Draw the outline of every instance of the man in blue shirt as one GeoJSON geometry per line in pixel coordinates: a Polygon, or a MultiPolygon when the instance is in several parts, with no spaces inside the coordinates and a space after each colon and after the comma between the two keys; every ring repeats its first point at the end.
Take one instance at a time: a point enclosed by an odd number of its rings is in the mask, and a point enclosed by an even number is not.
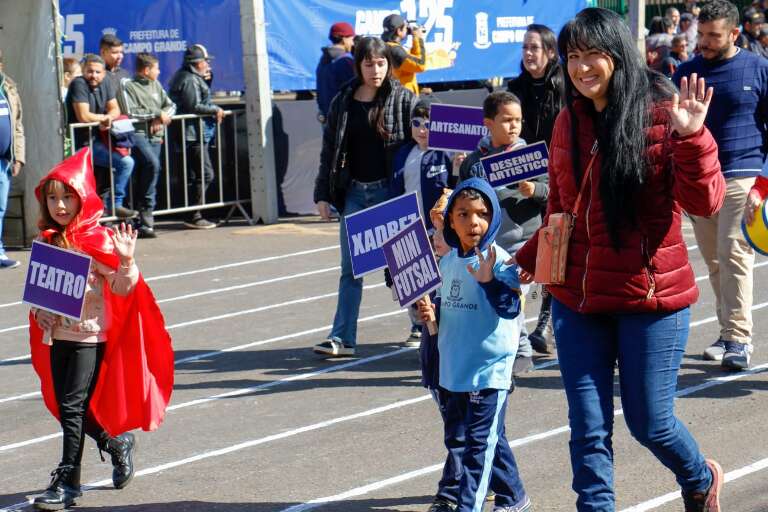
{"type": "Polygon", "coordinates": [[[12,178],[18,175],[25,161],[25,144],[21,104],[20,98],[15,83],[3,73],[2,53],[0,50],[0,269],[14,268],[19,266],[19,262],[11,259],[6,255],[2,242],[3,219],[6,211],[11,185],[12,178]]]}
{"type": "Polygon", "coordinates": [[[698,22],[698,44],[701,54],[678,67],[673,79],[678,87],[681,78],[695,73],[714,89],[714,95],[705,123],[718,144],[718,155],[727,185],[726,197],[722,208],[716,215],[707,218],[692,216],[694,230],[699,247],[708,267],[710,281],[716,297],[717,316],[720,324],[720,335],[717,341],[704,352],[704,359],[722,361],[723,368],[736,371],[748,369],[752,349],[752,296],[754,252],[745,240],[741,230],[741,221],[748,193],[763,166],[766,152],[768,112],[768,59],[734,46],[739,34],[739,12],[735,5],[725,0],[713,0],[702,7],[698,22]]]}

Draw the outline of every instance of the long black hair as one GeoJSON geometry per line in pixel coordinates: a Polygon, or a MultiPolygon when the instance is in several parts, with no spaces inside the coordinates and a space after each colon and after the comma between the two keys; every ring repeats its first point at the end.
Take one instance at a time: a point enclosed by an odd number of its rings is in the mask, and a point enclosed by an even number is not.
{"type": "Polygon", "coordinates": [[[384,118],[384,105],[393,88],[392,81],[392,69],[393,65],[391,55],[387,45],[383,40],[377,37],[365,37],[355,44],[354,63],[355,73],[361,85],[363,82],[362,65],[363,61],[378,58],[386,58],[388,67],[386,76],[376,93],[374,100],[374,107],[369,110],[369,122],[372,127],[376,129],[380,137],[386,141],[390,135],[386,129],[384,118]]]}
{"type": "MultiPolygon", "coordinates": [[[[647,154],[647,129],[651,126],[653,102],[671,96],[673,89],[658,79],[659,75],[649,70],[638,50],[627,26],[615,12],[601,8],[585,8],[564,26],[558,37],[559,53],[566,67],[569,49],[595,49],[609,56],[613,62],[614,69],[607,91],[607,105],[603,112],[594,114],[596,118],[598,147],[601,154],[600,190],[605,220],[614,248],[620,248],[620,229],[623,224],[636,225],[636,196],[646,177],[648,167],[647,154]]],[[[578,123],[573,104],[580,96],[569,75],[565,73],[566,104],[571,116],[571,132],[574,169],[578,184],[581,178],[578,123]]]]}

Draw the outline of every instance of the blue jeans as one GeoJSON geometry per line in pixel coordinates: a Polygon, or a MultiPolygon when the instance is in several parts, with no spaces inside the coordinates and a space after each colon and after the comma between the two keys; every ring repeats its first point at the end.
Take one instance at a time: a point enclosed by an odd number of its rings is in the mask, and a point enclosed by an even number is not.
{"type": "Polygon", "coordinates": [[[3,170],[2,166],[7,165],[6,161],[0,159],[0,256],[4,255],[5,253],[4,247],[2,241],[3,225],[3,221],[7,208],[11,185],[11,169],[3,170]]]}
{"type": "Polygon", "coordinates": [[[153,143],[145,136],[138,133],[134,135],[134,146],[132,152],[135,160],[138,173],[138,185],[136,193],[138,204],[138,209],[144,211],[153,211],[156,205],[156,186],[161,169],[161,165],[160,156],[162,147],[161,143],[153,143]]]}
{"type": "Polygon", "coordinates": [[[356,343],[357,324],[362,296],[363,278],[355,279],[352,271],[350,252],[347,239],[344,217],[389,199],[389,186],[385,179],[371,183],[361,183],[352,181],[347,191],[343,213],[340,220],[341,274],[339,281],[337,307],[330,337],[338,337],[345,346],[354,347],[356,343]]]}
{"type": "Polygon", "coordinates": [[[626,423],[633,437],[650,450],[660,462],[674,473],[678,483],[684,491],[705,491],[711,484],[711,474],[695,440],[674,414],[674,401],[678,373],[688,337],[690,310],[685,308],[672,313],[598,314],[583,314],[576,312],[554,299],[552,303],[552,317],[562,378],[568,402],[571,433],[570,448],[573,477],[572,487],[578,494],[577,511],[611,512],[615,510],[615,497],[613,489],[613,459],[612,436],[614,416],[613,394],[614,386],[614,364],[618,359],[620,394],[626,423]]]}
{"type": "MultiPolygon", "coordinates": [[[[123,156],[112,150],[112,168],[114,184],[114,199],[115,207],[123,206],[123,202],[126,194],[126,189],[130,179],[134,166],[134,159],[130,156],[123,156]]],[[[103,167],[109,169],[110,167],[108,148],[99,140],[93,140],[93,162],[95,166],[103,167]]],[[[101,195],[104,202],[105,210],[111,213],[112,207],[110,198],[111,194],[108,190],[101,195]]],[[[109,181],[105,180],[103,188],[108,189],[109,181]]]]}

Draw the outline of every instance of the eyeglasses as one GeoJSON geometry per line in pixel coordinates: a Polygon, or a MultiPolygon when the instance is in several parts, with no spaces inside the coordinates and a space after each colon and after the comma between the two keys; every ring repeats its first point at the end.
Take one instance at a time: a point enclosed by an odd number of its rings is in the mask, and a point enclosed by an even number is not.
{"type": "Polygon", "coordinates": [[[411,126],[418,129],[423,128],[427,130],[429,129],[429,121],[425,119],[421,118],[415,118],[411,120],[411,126]]]}

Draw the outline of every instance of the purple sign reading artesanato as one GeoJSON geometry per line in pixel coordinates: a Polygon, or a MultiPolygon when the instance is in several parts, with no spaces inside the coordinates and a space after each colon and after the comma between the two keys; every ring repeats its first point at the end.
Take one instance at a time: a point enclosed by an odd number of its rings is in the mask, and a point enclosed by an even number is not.
{"type": "Polygon", "coordinates": [[[394,289],[401,307],[406,307],[425,295],[439,287],[441,282],[438,268],[423,221],[413,223],[388,240],[381,246],[392,278],[394,289]]]}
{"type": "Polygon", "coordinates": [[[77,320],[81,318],[86,288],[92,257],[43,243],[35,241],[32,246],[30,261],[25,282],[23,297],[23,302],[39,308],[77,320]]]}
{"type": "Polygon", "coordinates": [[[480,139],[489,133],[483,123],[483,108],[441,104],[432,104],[430,111],[428,146],[432,149],[451,151],[470,152],[476,150],[480,139]]]}

